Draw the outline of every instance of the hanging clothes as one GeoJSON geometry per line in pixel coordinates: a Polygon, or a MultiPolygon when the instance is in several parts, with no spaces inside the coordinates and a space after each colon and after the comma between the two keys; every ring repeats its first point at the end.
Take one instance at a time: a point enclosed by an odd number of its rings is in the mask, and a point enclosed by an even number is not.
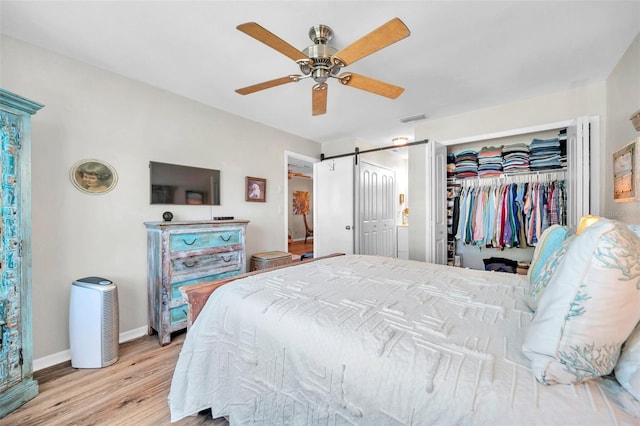
{"type": "MultiPolygon", "coordinates": [[[[461,181],[462,185],[458,202],[454,206],[454,215],[457,219],[455,238],[465,244],[481,247],[503,248],[535,246],[542,232],[550,226],[555,224],[566,225],[566,188],[564,180],[500,183],[493,179],[468,179],[461,181]],[[480,182],[488,180],[492,182],[480,182]]],[[[540,179],[539,175],[533,175],[530,179],[540,179]]]]}

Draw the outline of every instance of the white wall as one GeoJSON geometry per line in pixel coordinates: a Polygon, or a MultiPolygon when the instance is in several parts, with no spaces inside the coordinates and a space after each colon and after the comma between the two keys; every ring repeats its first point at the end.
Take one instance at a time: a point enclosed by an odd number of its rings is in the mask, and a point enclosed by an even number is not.
{"type": "MultiPolygon", "coordinates": [[[[620,203],[613,202],[613,164],[612,155],[615,150],[628,142],[640,137],[640,132],[636,131],[629,119],[632,114],[640,109],[640,34],[638,34],[607,80],[607,111],[608,119],[606,129],[606,137],[605,146],[602,151],[604,162],[602,185],[603,189],[601,215],[630,223],[640,224],[640,201],[620,203]]],[[[636,159],[636,168],[640,167],[640,152],[636,159]]],[[[640,150],[639,144],[636,150],[640,150]]],[[[640,191],[639,187],[636,191],[640,191]]]]}
{"type": "Polygon", "coordinates": [[[605,81],[577,88],[570,90],[521,100],[501,105],[451,116],[424,121],[416,125],[416,138],[443,141],[527,127],[573,119],[582,115],[599,115],[603,120],[606,116],[606,92],[605,81]]]}
{"type": "Polygon", "coordinates": [[[3,88],[46,105],[33,119],[32,168],[32,235],[34,354],[36,359],[65,351],[69,348],[68,333],[68,306],[71,283],[75,279],[95,275],[113,280],[118,286],[120,302],[120,331],[136,330],[147,325],[146,252],[146,233],[143,222],[161,220],[162,211],[171,210],[176,220],[209,219],[213,216],[233,216],[251,221],[247,230],[248,255],[255,252],[284,249],[284,210],[285,150],[319,158],[320,145],[143,84],[67,58],[8,37],[2,37],[1,83],[3,88]],[[150,205],[149,160],[221,169],[222,191],[221,206],[174,206],[150,205]],[[74,163],[85,158],[95,158],[108,162],[116,169],[119,179],[117,186],[108,194],[90,195],[78,191],[70,182],[69,171],[74,163]],[[247,203],[244,199],[245,175],[266,178],[268,183],[267,203],[247,203]],[[256,142],[262,147],[254,156],[256,142]]]}

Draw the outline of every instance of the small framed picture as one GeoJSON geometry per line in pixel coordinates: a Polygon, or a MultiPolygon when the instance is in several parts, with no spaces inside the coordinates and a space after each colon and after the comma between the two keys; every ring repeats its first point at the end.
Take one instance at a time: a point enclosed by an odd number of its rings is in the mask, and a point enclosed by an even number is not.
{"type": "Polygon", "coordinates": [[[246,179],[245,200],[251,202],[266,202],[266,179],[251,177],[247,176],[246,179]]]}
{"type": "Polygon", "coordinates": [[[200,191],[191,191],[187,190],[185,192],[186,204],[191,205],[200,205],[204,204],[204,192],[200,191]]]}
{"type": "Polygon", "coordinates": [[[636,141],[633,141],[621,147],[620,147],[613,152],[613,172],[614,176],[613,187],[613,198],[615,202],[621,202],[636,201],[638,193],[637,182],[638,173],[636,161],[637,161],[637,148],[636,141]]]}
{"type": "Polygon", "coordinates": [[[117,175],[115,169],[110,165],[102,160],[90,159],[86,159],[78,162],[73,165],[70,171],[70,177],[71,181],[76,188],[81,191],[88,194],[103,194],[112,190],[115,186],[117,182],[117,175]]]}

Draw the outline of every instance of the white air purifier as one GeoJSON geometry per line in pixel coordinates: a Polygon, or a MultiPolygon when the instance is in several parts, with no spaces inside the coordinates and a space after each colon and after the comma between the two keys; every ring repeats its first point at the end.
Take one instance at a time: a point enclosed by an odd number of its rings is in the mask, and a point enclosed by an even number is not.
{"type": "Polygon", "coordinates": [[[106,279],[98,277],[86,277],[73,282],[71,290],[69,318],[69,325],[71,364],[73,368],[100,368],[108,366],[116,362],[118,358],[119,332],[118,297],[116,284],[106,279]]]}

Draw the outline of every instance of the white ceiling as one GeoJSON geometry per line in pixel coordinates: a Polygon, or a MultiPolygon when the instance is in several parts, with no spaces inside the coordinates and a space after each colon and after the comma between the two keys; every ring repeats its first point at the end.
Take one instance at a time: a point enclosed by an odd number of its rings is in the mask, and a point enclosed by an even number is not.
{"type": "Polygon", "coordinates": [[[390,145],[392,136],[405,135],[413,139],[413,124],[403,124],[399,119],[423,113],[435,118],[605,80],[640,29],[640,1],[499,1],[495,2],[477,1],[282,1],[20,1],[0,0],[2,33],[235,114],[319,142],[358,139],[375,146],[390,145]],[[396,16],[409,27],[412,35],[345,68],[350,71],[404,87],[405,91],[396,101],[329,81],[327,115],[311,116],[311,79],[241,96],[234,89],[300,72],[294,61],[234,28],[240,23],[255,21],[300,50],[313,43],[308,37],[308,28],[319,23],[329,25],[335,34],[331,44],[339,50],[396,16]]]}

